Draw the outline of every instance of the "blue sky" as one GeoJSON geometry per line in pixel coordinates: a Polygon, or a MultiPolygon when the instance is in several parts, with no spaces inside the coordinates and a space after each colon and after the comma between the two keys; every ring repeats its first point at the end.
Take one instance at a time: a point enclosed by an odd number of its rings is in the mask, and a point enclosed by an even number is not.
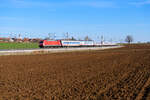
{"type": "Polygon", "coordinates": [[[56,33],[56,37],[63,37],[66,32],[70,32],[70,36],[73,36],[77,38],[81,38],[81,39],[87,35],[96,41],[102,34],[105,38],[105,40],[113,39],[113,41],[123,41],[126,35],[132,35],[135,42],[140,41],[144,42],[146,41],[150,41],[150,0],[0,0],[0,36],[13,36],[21,33],[22,37],[28,36],[33,37],[44,37],[48,36],[48,33],[56,33]],[[9,34],[14,33],[11,35],[9,34]]]}

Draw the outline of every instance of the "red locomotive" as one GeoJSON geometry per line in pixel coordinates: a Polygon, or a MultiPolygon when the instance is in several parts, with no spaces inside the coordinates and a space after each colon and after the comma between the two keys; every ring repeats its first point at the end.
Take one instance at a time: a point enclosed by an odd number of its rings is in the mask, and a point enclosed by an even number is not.
{"type": "Polygon", "coordinates": [[[39,42],[39,46],[40,48],[49,47],[61,47],[62,46],[61,41],[62,40],[43,40],[39,42]]]}

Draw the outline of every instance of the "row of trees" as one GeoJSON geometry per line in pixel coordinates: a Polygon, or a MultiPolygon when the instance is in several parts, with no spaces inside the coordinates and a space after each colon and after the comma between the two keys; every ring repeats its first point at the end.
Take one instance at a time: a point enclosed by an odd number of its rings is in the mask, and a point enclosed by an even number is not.
{"type": "MultiPolygon", "coordinates": [[[[133,37],[131,35],[127,35],[125,39],[125,43],[126,42],[129,44],[133,42],[133,37]]],[[[87,36],[83,39],[86,41],[91,41],[92,39],[88,36],[87,36]]],[[[72,40],[78,40],[73,37],[71,39],[72,40]]],[[[101,41],[103,41],[103,37],[102,35],[101,41]]]]}
{"type": "MultiPolygon", "coordinates": [[[[133,37],[131,35],[127,35],[124,41],[130,44],[131,43],[133,42],[133,37]]],[[[65,35],[65,39],[68,40],[81,40],[81,39],[77,39],[76,38],[72,36],[70,39],[68,31],[65,35]]],[[[56,38],[56,34],[49,33],[47,38],[44,39],[55,39],[56,38]]],[[[92,40],[89,36],[85,36],[84,39],[82,39],[83,40],[87,41],[91,41],[92,40]]],[[[104,39],[102,35],[101,37],[101,41],[105,42],[104,41],[104,39]]],[[[112,42],[112,39],[111,40],[112,42]]]]}

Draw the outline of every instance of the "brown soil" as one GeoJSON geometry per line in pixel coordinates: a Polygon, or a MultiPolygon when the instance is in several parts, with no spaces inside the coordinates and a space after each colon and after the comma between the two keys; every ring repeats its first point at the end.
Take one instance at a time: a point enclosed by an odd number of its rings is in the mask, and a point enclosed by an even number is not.
{"type": "Polygon", "coordinates": [[[150,81],[149,83],[150,77],[150,45],[143,44],[141,45],[133,45],[127,46],[123,48],[99,51],[100,50],[94,51],[75,52],[65,53],[58,53],[38,55],[2,56],[0,56],[0,100],[54,100],[58,99],[60,100],[64,99],[69,100],[103,100],[117,99],[126,100],[136,100],[134,99],[149,100],[150,98],[150,81]]]}

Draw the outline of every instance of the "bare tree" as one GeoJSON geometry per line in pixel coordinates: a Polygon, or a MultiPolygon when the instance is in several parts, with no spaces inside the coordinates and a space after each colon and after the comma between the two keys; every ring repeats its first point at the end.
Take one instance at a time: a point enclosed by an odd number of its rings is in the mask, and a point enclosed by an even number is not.
{"type": "Polygon", "coordinates": [[[150,41],[148,41],[147,44],[150,44],[150,41]]]}
{"type": "Polygon", "coordinates": [[[131,35],[127,35],[125,39],[125,43],[126,42],[130,44],[132,41],[133,43],[133,37],[131,35]]]}
{"type": "Polygon", "coordinates": [[[72,35],[71,40],[76,40],[72,35]]]}
{"type": "Polygon", "coordinates": [[[91,41],[92,39],[87,36],[83,39],[86,41],[91,41]]]}

